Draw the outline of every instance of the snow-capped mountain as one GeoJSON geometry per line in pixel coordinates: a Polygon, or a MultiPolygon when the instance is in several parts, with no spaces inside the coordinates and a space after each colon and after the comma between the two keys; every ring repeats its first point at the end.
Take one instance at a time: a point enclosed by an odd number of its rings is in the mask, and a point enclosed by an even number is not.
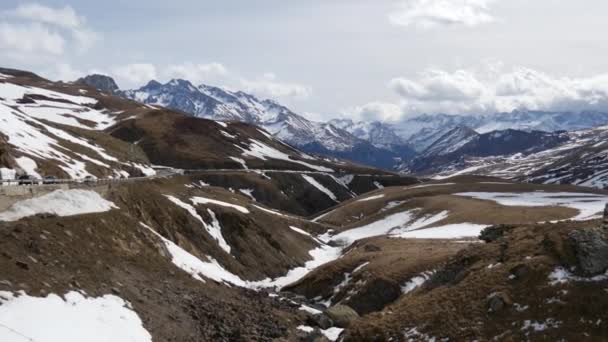
{"type": "MultiPolygon", "coordinates": [[[[167,107],[199,117],[222,121],[239,121],[260,126],[278,138],[306,152],[317,153],[349,159],[365,164],[388,169],[429,171],[427,162],[423,168],[411,167],[410,161],[417,156],[417,160],[427,160],[448,155],[451,163],[455,155],[465,156],[462,147],[467,146],[469,156],[480,156],[478,149],[491,151],[499,156],[504,147],[489,146],[472,148],[475,138],[486,139],[486,133],[513,130],[533,136],[541,136],[534,131],[554,132],[586,129],[608,124],[608,113],[594,112],[550,112],[521,110],[490,115],[449,115],[445,114],[421,115],[395,123],[369,122],[358,122],[348,119],[337,119],[326,122],[311,121],[273,100],[260,99],[250,94],[202,84],[197,86],[186,80],[172,80],[164,84],[153,81],[138,89],[119,91],[110,77],[94,75],[79,80],[101,90],[114,93],[145,104],[167,107]]],[[[526,138],[524,146],[517,145],[516,151],[523,151],[532,148],[531,141],[526,138]]],[[[488,139],[483,143],[516,145],[497,139],[488,139]]],[[[537,150],[546,146],[542,141],[538,141],[537,150]]]]}
{"type": "Polygon", "coordinates": [[[401,166],[402,171],[428,175],[440,173],[448,173],[464,169],[467,158],[494,158],[500,156],[508,156],[516,153],[527,155],[553,148],[569,141],[570,137],[567,132],[561,131],[557,132],[527,131],[509,129],[501,131],[493,131],[488,133],[480,134],[466,127],[458,127],[444,135],[410,162],[401,166]]]}
{"type": "Polygon", "coordinates": [[[378,148],[397,149],[406,145],[407,145],[403,138],[396,133],[393,127],[387,124],[376,121],[372,122],[355,122],[350,119],[335,119],[330,121],[331,124],[349,132],[358,138],[368,141],[378,148]]]}
{"type": "Polygon", "coordinates": [[[254,96],[240,91],[235,92],[217,87],[205,85],[194,86],[190,81],[178,79],[162,84],[156,81],[151,81],[146,85],[138,89],[122,91],[122,95],[126,97],[146,104],[157,105],[179,110],[199,117],[222,121],[239,121],[257,125],[266,129],[274,135],[288,143],[297,146],[304,146],[309,144],[318,143],[330,151],[343,151],[351,149],[358,139],[346,131],[334,127],[330,124],[310,121],[287,108],[271,100],[261,100],[254,96]]]}
{"type": "Polygon", "coordinates": [[[608,124],[608,113],[594,112],[551,112],[518,110],[508,113],[498,113],[491,115],[478,116],[468,115],[450,115],[442,114],[417,116],[392,125],[396,133],[410,145],[420,153],[430,146],[438,139],[450,130],[456,127],[468,127],[481,134],[496,131],[511,129],[525,131],[541,131],[550,132],[586,129],[608,124]]]}
{"type": "Polygon", "coordinates": [[[424,158],[449,154],[457,150],[480,135],[472,129],[465,126],[459,126],[444,134],[419,155],[419,157],[424,158]]]}
{"type": "MultiPolygon", "coordinates": [[[[356,136],[336,123],[311,121],[275,101],[266,99],[262,100],[250,94],[202,84],[197,86],[186,80],[176,79],[163,84],[153,80],[143,87],[134,90],[116,91],[118,95],[149,105],[156,105],[178,110],[199,117],[221,121],[239,121],[260,126],[278,138],[306,152],[323,154],[353,160],[360,163],[377,167],[392,169],[395,163],[410,159],[415,152],[403,145],[399,138],[394,135],[383,143],[375,144],[370,141],[378,141],[383,133],[378,128],[362,137],[356,136]]],[[[79,80],[95,87],[100,85],[96,78],[87,77],[79,80]]]]}

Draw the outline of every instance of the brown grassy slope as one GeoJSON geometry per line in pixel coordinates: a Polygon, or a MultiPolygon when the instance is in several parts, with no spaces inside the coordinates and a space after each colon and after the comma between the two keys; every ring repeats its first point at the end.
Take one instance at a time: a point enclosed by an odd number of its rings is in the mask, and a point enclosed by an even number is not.
{"type": "Polygon", "coordinates": [[[608,194],[607,191],[589,188],[563,185],[540,185],[520,183],[512,183],[498,184],[495,179],[491,181],[478,177],[469,177],[421,184],[405,187],[394,187],[378,190],[357,198],[342,203],[320,219],[319,222],[335,225],[339,231],[352,227],[375,221],[389,214],[409,209],[422,208],[421,214],[426,213],[434,213],[446,210],[450,211],[451,219],[441,223],[450,223],[467,222],[485,224],[514,223],[529,223],[570,217],[576,212],[572,209],[560,207],[510,207],[500,206],[491,201],[484,201],[458,196],[451,196],[451,194],[465,192],[532,192],[537,190],[552,192],[570,192],[608,194]],[[384,197],[368,201],[359,200],[380,195],[384,197]],[[386,208],[391,202],[397,205],[391,209],[386,208]]]}
{"type": "Polygon", "coordinates": [[[205,283],[196,280],[173,265],[158,238],[139,225],[138,221],[123,211],[112,211],[107,213],[77,216],[68,218],[31,218],[15,223],[0,223],[0,281],[0,291],[23,291],[32,296],[45,296],[51,293],[62,295],[70,291],[84,291],[90,296],[117,295],[131,303],[155,341],[269,341],[289,334],[297,324],[298,314],[291,308],[263,294],[217,284],[209,280],[205,283]]]}
{"type": "Polygon", "coordinates": [[[605,295],[606,281],[592,282],[573,281],[565,284],[551,285],[548,276],[558,266],[570,267],[573,263],[572,253],[567,244],[567,234],[575,227],[591,227],[597,222],[567,223],[521,226],[512,230],[503,238],[488,244],[475,244],[457,254],[425,287],[403,296],[382,311],[365,317],[352,326],[347,333],[346,341],[406,341],[405,332],[415,328],[420,332],[434,337],[455,340],[489,340],[493,339],[509,341],[534,340],[585,340],[602,341],[608,333],[607,315],[608,301],[605,295]],[[506,305],[493,313],[489,306],[490,298],[497,295],[505,299],[506,305]],[[530,324],[548,322],[549,328],[536,331],[530,324]]]}
{"type": "Polygon", "coordinates": [[[301,265],[310,259],[308,251],[318,246],[314,240],[292,230],[290,225],[315,233],[321,233],[327,228],[322,225],[312,223],[298,217],[272,213],[259,209],[255,205],[262,206],[243,195],[232,193],[219,187],[185,187],[190,182],[188,177],[172,177],[174,178],[118,185],[109,195],[109,198],[130,215],[157,228],[160,233],[205,261],[207,255],[218,261],[223,267],[244,279],[259,280],[269,277],[281,276],[290,269],[301,265]],[[210,226],[213,221],[212,213],[216,217],[221,228],[222,235],[231,248],[230,254],[220,248],[217,242],[207,232],[202,224],[192,215],[169,200],[165,195],[171,195],[195,207],[198,215],[210,226]],[[193,205],[190,199],[196,196],[216,200],[244,207],[250,212],[244,213],[229,207],[213,204],[193,205]]]}
{"type": "Polygon", "coordinates": [[[402,285],[409,279],[424,271],[437,269],[451,257],[467,246],[467,244],[441,240],[412,240],[377,237],[358,241],[346,250],[341,258],[317,268],[304,278],[284,289],[303,295],[310,299],[316,298],[320,301],[331,300],[331,305],[346,304],[362,315],[381,310],[386,305],[397,299],[400,295],[402,285]]]}

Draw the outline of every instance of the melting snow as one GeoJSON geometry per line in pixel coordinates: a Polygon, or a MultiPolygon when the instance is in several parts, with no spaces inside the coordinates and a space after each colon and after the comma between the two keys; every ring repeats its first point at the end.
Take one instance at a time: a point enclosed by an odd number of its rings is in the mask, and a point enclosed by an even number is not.
{"type": "Polygon", "coordinates": [[[240,192],[245,195],[252,199],[253,201],[257,201],[255,197],[253,195],[254,189],[239,189],[239,193],[240,192]]]}
{"type": "Polygon", "coordinates": [[[398,237],[402,238],[425,239],[448,239],[471,238],[479,236],[482,230],[486,228],[488,225],[483,225],[468,223],[461,223],[457,224],[452,224],[436,227],[422,229],[401,233],[398,237]]]}
{"type": "Polygon", "coordinates": [[[218,282],[226,282],[237,286],[246,287],[248,286],[248,282],[244,281],[236,275],[223,268],[215,259],[208,257],[211,262],[204,262],[195,256],[191,254],[170,240],[166,239],[151,228],[143,223],[139,223],[149,230],[163,241],[172,258],[172,262],[179,268],[188,273],[194,278],[204,282],[200,275],[218,282]]]}
{"type": "Polygon", "coordinates": [[[197,196],[190,199],[195,204],[212,204],[231,208],[235,209],[240,212],[246,214],[250,213],[248,209],[242,206],[233,204],[226,202],[197,196]]]}
{"type": "Polygon", "coordinates": [[[563,267],[556,267],[549,275],[550,285],[554,286],[558,284],[563,284],[571,281],[578,282],[595,282],[604,281],[608,280],[608,271],[604,274],[599,275],[592,277],[582,277],[574,275],[563,267]]]}
{"type": "Polygon", "coordinates": [[[373,200],[378,199],[385,197],[384,193],[379,195],[372,196],[362,199],[356,201],[359,202],[364,202],[373,200]]]}
{"type": "Polygon", "coordinates": [[[416,289],[421,286],[427,281],[428,281],[435,272],[436,271],[425,271],[427,272],[423,272],[416,276],[411,278],[403,287],[402,285],[402,294],[406,294],[416,289]]]}
{"type": "Polygon", "coordinates": [[[248,167],[244,159],[234,157],[230,157],[228,158],[242,165],[244,167],[242,168],[248,170],[248,167]]]}
{"type": "Polygon", "coordinates": [[[24,157],[15,158],[15,160],[17,164],[27,175],[40,179],[42,178],[38,172],[37,174],[37,164],[33,159],[26,157],[22,156],[24,157]]]}
{"type": "Polygon", "coordinates": [[[333,201],[338,202],[338,200],[335,194],[330,190],[318,182],[317,180],[310,176],[302,174],[302,177],[309,183],[332,199],[333,201]]]}
{"type": "Polygon", "coordinates": [[[93,342],[124,341],[141,342],[152,342],[152,337],[144,327],[140,318],[132,309],[131,305],[119,297],[112,295],[106,295],[102,297],[85,297],[81,293],[73,291],[61,297],[55,294],[51,294],[46,297],[33,297],[21,292],[17,295],[7,292],[0,292],[0,341],[7,341],[82,342],[82,341],[93,342]]]}
{"type": "Polygon", "coordinates": [[[268,278],[258,282],[253,283],[255,287],[275,287],[279,289],[285,286],[297,281],[302,278],[312,270],[319,266],[336,259],[340,256],[342,248],[338,247],[332,247],[327,245],[323,245],[308,252],[312,258],[312,260],[306,262],[304,266],[295,268],[288,271],[287,275],[273,279],[268,278]]]}
{"type": "Polygon", "coordinates": [[[331,327],[331,328],[325,330],[321,330],[322,333],[331,341],[335,341],[337,340],[344,329],[342,328],[335,327],[331,327]]]}
{"type": "Polygon", "coordinates": [[[225,251],[230,254],[231,248],[224,238],[221,231],[221,227],[214,213],[210,210],[207,210],[212,218],[212,222],[210,225],[206,223],[193,206],[173,196],[169,195],[165,195],[170,201],[189,212],[194,218],[201,222],[203,226],[212,238],[216,240],[219,246],[225,251]]]}
{"type": "Polygon", "coordinates": [[[579,214],[571,219],[575,220],[587,220],[601,217],[596,215],[603,211],[605,205],[608,200],[608,196],[585,193],[559,192],[537,192],[515,193],[485,192],[468,192],[456,194],[457,196],[470,197],[483,200],[490,200],[505,206],[563,206],[573,208],[578,210],[579,214]]]}
{"type": "Polygon", "coordinates": [[[303,305],[300,306],[299,310],[301,310],[310,313],[314,315],[320,314],[323,312],[319,310],[318,310],[303,304],[303,305]]]}
{"type": "Polygon", "coordinates": [[[305,162],[297,160],[291,159],[290,156],[280,151],[261,142],[254,139],[249,139],[250,141],[249,150],[243,148],[237,145],[237,147],[244,151],[241,155],[254,157],[262,160],[266,160],[268,158],[287,161],[293,163],[299,164],[307,167],[313,170],[325,172],[333,172],[333,170],[326,167],[315,165],[305,162]]]}
{"type": "Polygon", "coordinates": [[[105,212],[118,207],[113,203],[102,198],[98,193],[88,190],[72,189],[74,190],[56,190],[42,196],[17,202],[8,209],[0,214],[0,221],[15,221],[25,217],[46,213],[49,214],[55,214],[59,216],[68,216],[91,213],[105,212]]]}
{"type": "Polygon", "coordinates": [[[293,226],[289,226],[292,230],[306,236],[312,237],[310,236],[312,235],[307,232],[299,228],[293,226]]]}
{"type": "Polygon", "coordinates": [[[386,217],[382,219],[361,227],[348,230],[341,233],[331,238],[332,241],[338,241],[344,244],[350,244],[358,240],[370,237],[383,235],[387,234],[394,229],[398,228],[411,221],[412,217],[412,212],[401,212],[386,217]]]}

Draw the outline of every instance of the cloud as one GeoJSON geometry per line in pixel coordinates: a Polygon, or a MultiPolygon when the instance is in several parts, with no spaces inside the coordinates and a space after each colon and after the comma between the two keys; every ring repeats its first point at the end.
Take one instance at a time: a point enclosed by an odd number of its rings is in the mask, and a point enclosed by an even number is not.
{"type": "Polygon", "coordinates": [[[112,68],[110,74],[117,79],[118,84],[135,85],[140,86],[149,81],[158,79],[157,69],[153,64],[145,63],[134,63],[112,68]]]}
{"type": "Polygon", "coordinates": [[[608,112],[608,73],[587,77],[559,77],[526,67],[516,67],[508,68],[498,62],[473,68],[448,71],[434,68],[424,71],[413,77],[401,77],[391,80],[388,85],[400,98],[397,103],[373,102],[346,110],[343,115],[366,121],[386,121],[395,122],[413,116],[424,114],[482,115],[521,110],[532,110],[566,112],[596,111],[608,112]]]}
{"type": "Polygon", "coordinates": [[[258,77],[254,78],[244,77],[239,73],[229,69],[221,63],[216,62],[208,63],[194,63],[188,62],[180,64],[173,64],[166,67],[157,67],[160,72],[160,76],[163,81],[175,78],[179,78],[186,79],[197,85],[200,84],[215,85],[229,89],[246,91],[260,97],[285,100],[302,99],[309,97],[312,91],[310,87],[296,83],[281,81],[274,73],[270,72],[265,73],[258,77]]]}
{"type": "Polygon", "coordinates": [[[6,23],[0,22],[0,50],[6,55],[17,57],[22,53],[29,54],[40,53],[52,55],[60,55],[64,53],[66,42],[64,38],[59,34],[50,30],[46,27],[36,23],[32,23],[23,25],[6,23]]]}
{"type": "Polygon", "coordinates": [[[398,26],[413,27],[425,29],[450,26],[463,26],[472,27],[492,22],[496,19],[489,13],[489,5],[497,0],[402,0],[399,9],[389,15],[389,19],[391,23],[398,26]]]}
{"type": "Polygon", "coordinates": [[[57,8],[57,9],[45,6],[35,3],[28,4],[23,4],[12,10],[7,11],[8,14],[18,18],[27,19],[33,21],[44,23],[71,29],[75,29],[80,27],[85,23],[85,18],[78,16],[72,7],[66,6],[63,8],[57,8]]]}
{"type": "Polygon", "coordinates": [[[224,65],[216,62],[210,63],[192,63],[188,62],[188,63],[169,65],[164,71],[166,78],[175,78],[186,79],[196,84],[207,83],[211,83],[223,80],[228,75],[228,71],[224,65]]]}
{"type": "Polygon", "coordinates": [[[442,113],[451,114],[487,114],[517,110],[572,111],[608,111],[608,74],[579,78],[557,77],[529,68],[517,67],[507,70],[503,67],[495,65],[485,68],[456,70],[451,72],[437,69],[431,69],[421,73],[415,78],[396,78],[389,82],[389,87],[399,95],[402,116],[442,113]]]}
{"type": "Polygon", "coordinates": [[[396,104],[384,102],[372,102],[361,106],[359,106],[343,111],[343,116],[360,121],[380,121],[385,122],[398,121],[403,115],[403,111],[402,107],[396,104]]]}
{"type": "Polygon", "coordinates": [[[244,91],[253,93],[259,96],[274,98],[282,98],[303,99],[309,97],[312,92],[311,88],[300,84],[284,82],[279,82],[276,75],[272,73],[266,73],[261,77],[253,80],[243,79],[240,80],[241,87],[244,91]]]}
{"type": "Polygon", "coordinates": [[[86,19],[78,15],[72,7],[54,8],[34,3],[20,5],[13,9],[0,11],[0,40],[1,54],[14,59],[39,59],[45,61],[50,57],[64,56],[68,51],[85,52],[102,37],[96,32],[86,26],[86,19]]]}

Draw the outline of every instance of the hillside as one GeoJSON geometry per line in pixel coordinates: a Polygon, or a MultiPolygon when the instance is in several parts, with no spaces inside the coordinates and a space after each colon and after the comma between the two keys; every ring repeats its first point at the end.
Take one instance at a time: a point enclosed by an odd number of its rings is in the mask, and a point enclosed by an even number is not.
{"type": "Polygon", "coordinates": [[[442,178],[462,174],[468,174],[483,175],[506,178],[520,181],[547,184],[571,184],[599,188],[604,188],[606,184],[606,158],[608,154],[605,141],[607,134],[607,127],[598,127],[592,129],[569,132],[562,132],[551,135],[543,134],[539,136],[541,140],[522,151],[511,151],[501,154],[483,156],[472,154],[462,155],[460,159],[445,162],[434,170],[435,177],[442,178]]]}
{"type": "MultiPolygon", "coordinates": [[[[608,264],[605,257],[608,243],[602,222],[608,191],[570,185],[535,185],[493,177],[459,176],[436,181],[406,177],[340,160],[303,153],[260,128],[243,122],[206,120],[161,107],[128,100],[78,84],[53,83],[29,73],[2,69],[2,117],[7,125],[2,149],[3,177],[11,178],[0,187],[0,341],[95,341],[368,341],[532,339],[585,336],[600,341],[606,333],[605,300],[608,264]],[[14,175],[71,177],[56,183],[18,185],[14,175]]],[[[459,128],[444,139],[469,136],[471,143],[486,135],[459,128]]],[[[529,141],[552,143],[547,135],[530,137],[529,141]]],[[[433,149],[438,156],[454,143],[447,143],[433,149]]],[[[520,138],[513,148],[525,148],[528,140],[520,138]]],[[[584,134],[566,144],[586,141],[584,134]]],[[[490,133],[488,140],[505,137],[490,133]]]]}

